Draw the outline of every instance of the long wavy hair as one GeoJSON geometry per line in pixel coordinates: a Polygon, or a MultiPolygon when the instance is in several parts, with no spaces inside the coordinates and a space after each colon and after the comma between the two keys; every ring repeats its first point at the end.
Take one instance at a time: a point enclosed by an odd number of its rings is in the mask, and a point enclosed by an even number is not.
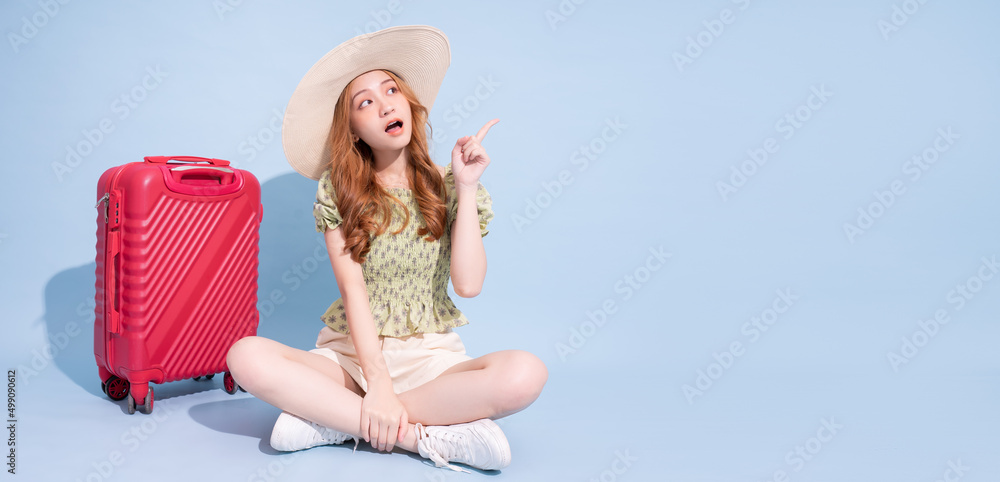
{"type": "MultiPolygon", "coordinates": [[[[372,237],[383,234],[390,226],[392,219],[391,203],[398,204],[406,215],[402,226],[391,234],[399,234],[410,222],[409,211],[403,203],[381,186],[376,176],[372,149],[361,139],[352,142],[349,118],[349,95],[353,80],[342,92],[337,102],[329,138],[331,178],[336,206],[341,216],[346,249],[350,250],[352,259],[363,264],[369,251],[372,237]]],[[[428,154],[429,123],[427,109],[419,103],[412,89],[394,73],[384,70],[394,81],[410,105],[412,120],[411,139],[406,148],[409,159],[406,169],[408,177],[413,183],[412,191],[426,225],[419,228],[417,233],[430,243],[438,239],[444,234],[446,219],[446,191],[443,178],[428,154]]]]}

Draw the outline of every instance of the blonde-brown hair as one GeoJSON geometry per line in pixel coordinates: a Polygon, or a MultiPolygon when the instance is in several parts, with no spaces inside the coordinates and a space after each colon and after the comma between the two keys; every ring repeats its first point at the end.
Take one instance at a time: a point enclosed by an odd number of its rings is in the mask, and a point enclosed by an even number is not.
{"type": "MultiPolygon", "coordinates": [[[[391,222],[391,202],[401,206],[406,216],[402,226],[392,234],[400,233],[410,221],[409,211],[401,201],[380,186],[375,174],[373,153],[368,145],[359,138],[357,142],[352,141],[349,117],[350,108],[349,95],[353,81],[342,92],[337,102],[329,138],[331,177],[336,206],[341,216],[346,248],[356,262],[363,263],[370,249],[370,237],[383,234],[391,222]],[[375,220],[375,213],[381,214],[380,220],[375,220]]],[[[416,232],[427,241],[435,241],[443,235],[446,221],[446,192],[443,178],[428,154],[428,133],[431,129],[427,119],[428,111],[417,99],[411,88],[394,73],[383,70],[395,81],[400,92],[409,102],[412,120],[411,139],[406,148],[410,162],[406,165],[407,177],[412,180],[412,191],[426,225],[416,232]]]]}

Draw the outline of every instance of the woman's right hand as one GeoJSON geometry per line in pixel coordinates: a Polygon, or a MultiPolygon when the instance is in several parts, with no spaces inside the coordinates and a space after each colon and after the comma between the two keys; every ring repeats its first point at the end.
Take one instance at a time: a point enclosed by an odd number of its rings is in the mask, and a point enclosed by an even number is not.
{"type": "Polygon", "coordinates": [[[361,430],[366,442],[370,442],[373,448],[379,450],[392,451],[396,441],[404,438],[408,424],[408,415],[403,405],[399,400],[392,387],[391,383],[379,383],[374,386],[370,386],[362,401],[361,418],[361,430]]]}

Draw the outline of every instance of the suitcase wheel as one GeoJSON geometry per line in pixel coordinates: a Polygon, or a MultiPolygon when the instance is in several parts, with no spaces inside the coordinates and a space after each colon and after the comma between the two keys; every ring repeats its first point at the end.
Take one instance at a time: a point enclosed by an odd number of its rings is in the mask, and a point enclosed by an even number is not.
{"type": "MultiPolygon", "coordinates": [[[[214,378],[215,374],[214,373],[206,376],[205,377],[206,380],[210,380],[214,378]]],[[[197,376],[192,379],[196,381],[197,381],[201,380],[202,376],[197,376]]]]}
{"type": "Polygon", "coordinates": [[[118,401],[124,399],[129,392],[129,381],[113,375],[106,381],[102,382],[102,391],[113,400],[118,401]]]}
{"type": "Polygon", "coordinates": [[[130,394],[128,396],[128,414],[134,414],[137,408],[144,414],[151,414],[153,407],[154,395],[152,386],[150,386],[147,392],[143,405],[137,407],[134,397],[130,394]]]}
{"type": "Polygon", "coordinates": [[[224,375],[224,389],[227,393],[231,394],[235,394],[239,388],[235,380],[227,370],[224,375]]]}
{"type": "Polygon", "coordinates": [[[154,399],[153,388],[154,387],[150,386],[146,396],[145,402],[143,406],[141,407],[141,411],[145,414],[151,414],[153,407],[154,399]]]}

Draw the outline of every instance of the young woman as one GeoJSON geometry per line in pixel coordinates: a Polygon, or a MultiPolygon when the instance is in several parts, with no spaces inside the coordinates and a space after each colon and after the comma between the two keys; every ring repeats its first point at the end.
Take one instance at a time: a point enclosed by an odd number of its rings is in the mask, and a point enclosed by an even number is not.
{"type": "Polygon", "coordinates": [[[474,358],[467,355],[459,335],[451,329],[469,323],[446,292],[450,277],[457,295],[471,298],[480,292],[487,268],[483,239],[493,215],[490,196],[479,180],[490,159],[480,143],[497,120],[488,123],[475,135],[457,139],[449,166],[436,166],[428,155],[427,117],[450,61],[449,41],[439,30],[425,26],[399,26],[356,37],[329,52],[303,77],[286,110],[282,136],[287,159],[298,172],[319,182],[314,212],[317,230],[324,234],[340,296],[321,317],[324,323],[314,349],[304,351],[258,336],[240,339],[228,352],[227,365],[239,385],[256,397],[283,410],[272,431],[271,446],[284,452],[355,439],[355,450],[361,437],[378,450],[390,451],[396,446],[433,460],[437,466],[463,470],[447,462],[457,462],[482,469],[500,469],[510,464],[510,448],[502,430],[492,421],[524,409],[538,397],[548,377],[544,363],[528,352],[510,349],[474,358]]]}

